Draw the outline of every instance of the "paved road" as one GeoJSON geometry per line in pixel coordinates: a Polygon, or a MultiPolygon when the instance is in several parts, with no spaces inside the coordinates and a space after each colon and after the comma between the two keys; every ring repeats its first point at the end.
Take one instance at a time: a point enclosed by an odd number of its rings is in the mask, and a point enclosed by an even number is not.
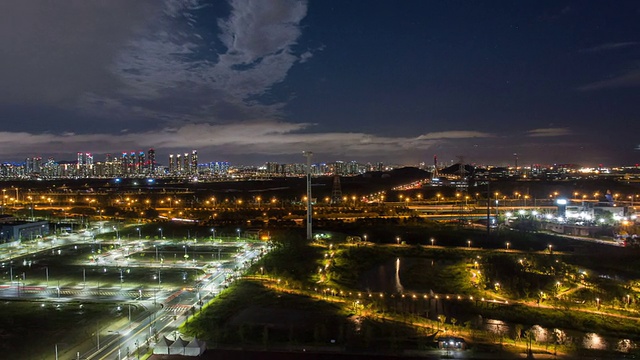
{"type": "MultiPolygon", "coordinates": [[[[179,326],[190,317],[205,303],[215,297],[226,283],[236,277],[255,259],[262,255],[266,249],[262,246],[250,246],[243,242],[231,244],[216,244],[243,248],[243,252],[235,255],[232,259],[221,262],[212,260],[220,266],[213,267],[200,277],[193,288],[169,288],[169,284],[163,284],[151,289],[140,290],[134,287],[124,287],[108,288],[96,286],[62,286],[47,284],[26,285],[21,281],[15,281],[0,285],[0,298],[11,299],[43,300],[53,302],[75,300],[89,300],[121,304],[123,314],[128,313],[131,306],[133,316],[124,316],[122,320],[114,324],[97,327],[92,339],[86,339],[82,343],[66,345],[58,351],[59,358],[102,359],[132,359],[144,353],[164,336],[174,340],[179,326]]],[[[0,259],[9,260],[46,251],[54,251],[58,247],[76,244],[90,244],[96,242],[92,238],[78,234],[71,235],[20,246],[0,253],[0,259]]],[[[129,261],[127,266],[136,267],[161,267],[165,269],[201,268],[210,262],[199,261],[194,263],[183,263],[144,261],[129,261]]],[[[101,255],[100,266],[122,265],[122,247],[101,255]]],[[[157,246],[176,245],[169,240],[145,241],[157,246]]],[[[201,244],[189,244],[190,249],[201,246],[211,246],[210,242],[201,244]]],[[[134,250],[130,253],[150,248],[147,246],[134,250]]]]}

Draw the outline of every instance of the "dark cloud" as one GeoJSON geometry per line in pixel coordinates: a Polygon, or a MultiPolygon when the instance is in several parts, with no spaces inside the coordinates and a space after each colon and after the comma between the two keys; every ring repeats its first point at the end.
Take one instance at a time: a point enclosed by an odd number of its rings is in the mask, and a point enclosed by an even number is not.
{"type": "MultiPolygon", "coordinates": [[[[31,0],[0,2],[0,118],[4,126],[0,135],[0,154],[7,156],[60,154],[87,151],[98,153],[154,147],[166,152],[197,148],[203,156],[283,156],[309,149],[319,154],[376,160],[407,161],[423,159],[425,152],[438,152],[443,158],[463,154],[498,159],[521,148],[542,150],[530,154],[554,158],[571,152],[566,148],[589,148],[587,144],[557,141],[580,136],[595,138],[602,117],[628,128],[637,116],[637,107],[628,106],[630,96],[619,98],[627,102],[610,110],[604,89],[625,89],[640,86],[640,74],[628,56],[621,60],[620,54],[635,51],[634,37],[621,31],[613,36],[590,33],[587,44],[602,44],[580,51],[576,40],[580,29],[596,28],[581,8],[525,4],[529,12],[494,11],[490,1],[464,11],[449,3],[418,2],[397,6],[392,1],[377,7],[331,0],[309,4],[304,0],[230,0],[223,2],[199,0],[151,0],[67,1],[31,0]],[[507,31],[503,24],[526,23],[537,14],[548,14],[553,21],[507,31]],[[605,79],[615,69],[628,69],[605,79]],[[608,39],[632,39],[625,42],[612,42],[608,39]],[[585,84],[579,90],[567,84],[585,84]]],[[[623,154],[638,143],[633,141],[617,154],[623,154]]],[[[621,29],[632,28],[632,22],[620,25],[621,29]]],[[[631,131],[619,131],[629,138],[631,131]]]]}
{"type": "Polygon", "coordinates": [[[153,1],[136,1],[118,0],[97,2],[93,1],[57,1],[36,0],[32,1],[8,1],[0,3],[0,46],[3,50],[0,59],[0,77],[4,85],[0,88],[0,104],[49,104],[70,106],[84,93],[90,91],[103,92],[113,90],[121,81],[109,71],[109,66],[123,46],[147,20],[154,11],[153,1]]]}

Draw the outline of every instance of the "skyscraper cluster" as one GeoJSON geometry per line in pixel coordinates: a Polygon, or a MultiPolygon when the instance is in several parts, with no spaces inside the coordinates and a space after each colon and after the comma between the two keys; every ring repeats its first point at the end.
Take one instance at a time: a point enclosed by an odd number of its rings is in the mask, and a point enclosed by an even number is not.
{"type": "Polygon", "coordinates": [[[185,152],[184,155],[178,154],[169,154],[169,165],[168,170],[169,174],[174,175],[196,175],[198,172],[198,159],[197,150],[193,150],[190,154],[185,152]]]}
{"type": "Polygon", "coordinates": [[[7,178],[29,178],[33,177],[46,178],[66,178],[73,177],[80,178],[103,177],[136,176],[144,176],[155,175],[158,171],[154,149],[149,149],[147,153],[142,151],[134,152],[123,152],[121,157],[106,153],[104,162],[95,162],[93,154],[88,152],[78,152],[75,162],[64,161],[56,162],[51,156],[44,164],[41,157],[32,157],[26,158],[24,164],[4,163],[0,165],[0,177],[7,178]]]}

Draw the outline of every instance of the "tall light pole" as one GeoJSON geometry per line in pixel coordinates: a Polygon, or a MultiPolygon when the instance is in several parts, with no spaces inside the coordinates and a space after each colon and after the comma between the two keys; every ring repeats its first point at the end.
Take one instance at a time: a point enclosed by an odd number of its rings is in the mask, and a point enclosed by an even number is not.
{"type": "Polygon", "coordinates": [[[160,239],[162,240],[163,238],[163,232],[162,228],[157,229],[159,230],[161,237],[160,239]]]}
{"type": "Polygon", "coordinates": [[[137,227],[136,230],[137,230],[139,235],[139,239],[141,239],[141,231],[139,227],[137,227]]]}
{"type": "Polygon", "coordinates": [[[311,181],[311,160],[313,153],[309,151],[303,151],[303,156],[305,156],[307,160],[306,168],[307,202],[307,218],[306,223],[307,231],[306,233],[308,242],[312,240],[312,204],[311,181]]]}

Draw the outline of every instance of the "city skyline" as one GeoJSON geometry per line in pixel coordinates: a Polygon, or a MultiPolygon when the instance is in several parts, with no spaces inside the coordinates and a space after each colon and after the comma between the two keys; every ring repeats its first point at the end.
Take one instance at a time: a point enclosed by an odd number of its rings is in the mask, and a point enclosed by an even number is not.
{"type": "Polygon", "coordinates": [[[221,159],[235,163],[302,162],[302,150],[314,151],[314,158],[409,164],[428,163],[434,154],[447,163],[462,155],[468,163],[512,164],[516,152],[520,163],[576,163],[586,166],[615,166],[636,164],[640,145],[637,139],[640,42],[638,38],[640,5],[632,1],[606,2],[468,2],[314,1],[165,1],[161,2],[55,3],[41,1],[0,4],[0,43],[6,51],[0,69],[4,84],[0,94],[0,116],[4,125],[0,135],[0,158],[15,162],[41,155],[71,160],[78,149],[100,154],[119,149],[159,149],[158,160],[197,148],[202,159],[221,159]]]}
{"type": "MultiPolygon", "coordinates": [[[[222,162],[230,164],[226,159],[217,158],[199,159],[198,149],[193,149],[188,151],[167,153],[159,158],[156,157],[156,149],[152,147],[145,150],[140,149],[129,151],[111,151],[99,154],[83,151],[77,151],[62,158],[56,158],[50,154],[40,154],[26,157],[20,160],[10,161],[0,158],[0,164],[12,165],[27,164],[34,161],[38,161],[42,163],[51,162],[66,164],[91,165],[95,163],[107,163],[137,158],[137,162],[146,166],[160,166],[172,169],[172,160],[176,164],[181,163],[195,167],[212,163],[218,163],[222,162]]],[[[459,156],[454,159],[441,160],[436,154],[430,158],[426,158],[417,163],[404,163],[392,160],[388,162],[373,159],[372,161],[359,161],[347,158],[335,158],[327,157],[319,159],[314,158],[312,165],[339,163],[382,164],[397,167],[407,166],[412,167],[431,168],[435,167],[439,169],[458,164],[462,161],[466,164],[471,166],[492,168],[497,167],[511,168],[552,167],[558,166],[589,169],[606,168],[638,168],[638,163],[621,164],[609,166],[598,164],[591,166],[568,162],[545,163],[537,162],[524,163],[519,160],[519,154],[515,153],[509,158],[510,162],[504,160],[497,163],[481,163],[466,161],[465,156],[459,156]]],[[[234,166],[258,167],[270,164],[304,164],[303,159],[295,158],[290,161],[277,161],[272,158],[265,158],[261,163],[234,163],[234,166]]]]}

